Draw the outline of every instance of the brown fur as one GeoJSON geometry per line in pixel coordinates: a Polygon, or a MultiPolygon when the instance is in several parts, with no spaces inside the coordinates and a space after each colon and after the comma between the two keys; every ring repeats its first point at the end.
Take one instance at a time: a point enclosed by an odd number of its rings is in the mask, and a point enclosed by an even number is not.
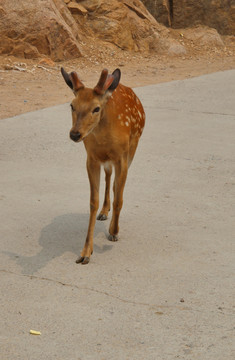
{"type": "MultiPolygon", "coordinates": [[[[103,71],[97,86],[93,89],[83,87],[79,80],[79,89],[73,88],[75,94],[75,98],[72,102],[72,128],[70,134],[74,141],[83,141],[87,152],[87,168],[91,191],[90,198],[90,217],[87,236],[84,247],[77,262],[84,264],[88,263],[93,250],[93,236],[96,217],[99,205],[99,196],[100,168],[103,163],[106,176],[106,182],[105,197],[102,209],[98,217],[99,220],[106,220],[110,209],[110,180],[113,166],[115,170],[113,212],[109,230],[109,240],[116,241],[119,228],[119,217],[123,202],[123,194],[128,168],[132,161],[141,135],[145,124],[145,115],[143,107],[133,90],[119,83],[119,78],[116,80],[117,86],[115,90],[109,90],[116,75],[108,75],[103,71]]],[[[71,80],[73,84],[78,84],[73,71],[73,76],[71,80]]],[[[70,87],[67,80],[69,75],[67,73],[65,80],[70,87]]]]}

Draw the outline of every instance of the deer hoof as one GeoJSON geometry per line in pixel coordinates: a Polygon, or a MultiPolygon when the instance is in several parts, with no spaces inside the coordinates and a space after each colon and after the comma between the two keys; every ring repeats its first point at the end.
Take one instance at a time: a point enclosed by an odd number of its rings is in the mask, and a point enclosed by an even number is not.
{"type": "Polygon", "coordinates": [[[107,220],[107,215],[101,213],[97,216],[97,220],[98,220],[102,221],[107,220]]]}
{"type": "Polygon", "coordinates": [[[90,260],[90,258],[88,257],[79,257],[76,261],[76,263],[81,263],[83,265],[88,264],[90,260]]]}
{"type": "Polygon", "coordinates": [[[111,233],[108,237],[108,240],[114,242],[118,241],[118,236],[116,235],[111,235],[111,233]]]}

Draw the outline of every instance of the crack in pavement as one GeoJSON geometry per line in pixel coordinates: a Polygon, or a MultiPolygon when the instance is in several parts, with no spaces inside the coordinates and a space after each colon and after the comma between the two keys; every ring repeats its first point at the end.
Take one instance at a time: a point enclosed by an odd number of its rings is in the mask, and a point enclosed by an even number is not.
{"type": "Polygon", "coordinates": [[[87,287],[78,287],[80,286],[74,284],[70,284],[57,280],[45,277],[41,277],[33,275],[23,274],[18,274],[14,272],[8,270],[2,269],[0,269],[0,272],[4,273],[32,279],[36,279],[38,280],[52,282],[60,285],[78,289],[79,290],[85,290],[93,292],[107,296],[128,304],[139,305],[148,307],[153,309],[157,308],[161,308],[170,309],[172,308],[180,310],[184,310],[197,311],[201,312],[201,311],[190,308],[191,307],[172,305],[162,305],[152,304],[141,302],[137,302],[132,300],[124,299],[118,296],[116,296],[107,292],[87,287]]]}
{"type": "Polygon", "coordinates": [[[158,107],[156,110],[155,107],[149,106],[145,106],[146,109],[155,109],[156,111],[160,111],[165,110],[181,112],[188,113],[206,114],[213,115],[227,116],[231,116],[231,117],[235,116],[235,114],[229,113],[223,113],[207,111],[192,110],[186,109],[174,108],[162,107],[158,107]]]}

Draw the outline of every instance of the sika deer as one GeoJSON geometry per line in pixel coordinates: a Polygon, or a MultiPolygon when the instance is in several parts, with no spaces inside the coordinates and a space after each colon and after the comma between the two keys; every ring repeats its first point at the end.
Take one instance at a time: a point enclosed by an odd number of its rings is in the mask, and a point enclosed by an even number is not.
{"type": "Polygon", "coordinates": [[[131,88],[119,84],[121,73],[118,68],[110,75],[108,75],[108,70],[104,69],[97,84],[94,89],[86,88],[80,80],[76,72],[67,73],[62,67],[61,70],[62,74],[67,85],[73,90],[75,97],[71,103],[72,117],[72,128],[70,132],[70,138],[77,143],[83,140],[87,154],[87,170],[90,183],[90,216],[87,237],[81,255],[76,262],[78,263],[87,264],[93,251],[93,236],[96,217],[99,205],[100,166],[104,166],[106,184],[104,201],[102,209],[97,218],[99,220],[106,220],[110,209],[110,180],[113,166],[115,170],[113,211],[109,231],[110,234],[108,238],[111,241],[117,241],[119,229],[119,217],[123,202],[123,193],[128,170],[133,158],[141,135],[145,124],[145,115],[144,110],[140,101],[131,88]]]}

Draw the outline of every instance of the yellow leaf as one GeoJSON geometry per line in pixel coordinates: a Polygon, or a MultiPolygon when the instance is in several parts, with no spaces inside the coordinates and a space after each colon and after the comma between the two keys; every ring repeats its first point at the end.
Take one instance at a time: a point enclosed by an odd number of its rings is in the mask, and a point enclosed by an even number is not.
{"type": "Polygon", "coordinates": [[[30,330],[30,334],[35,335],[41,335],[41,332],[40,331],[30,330]]]}

